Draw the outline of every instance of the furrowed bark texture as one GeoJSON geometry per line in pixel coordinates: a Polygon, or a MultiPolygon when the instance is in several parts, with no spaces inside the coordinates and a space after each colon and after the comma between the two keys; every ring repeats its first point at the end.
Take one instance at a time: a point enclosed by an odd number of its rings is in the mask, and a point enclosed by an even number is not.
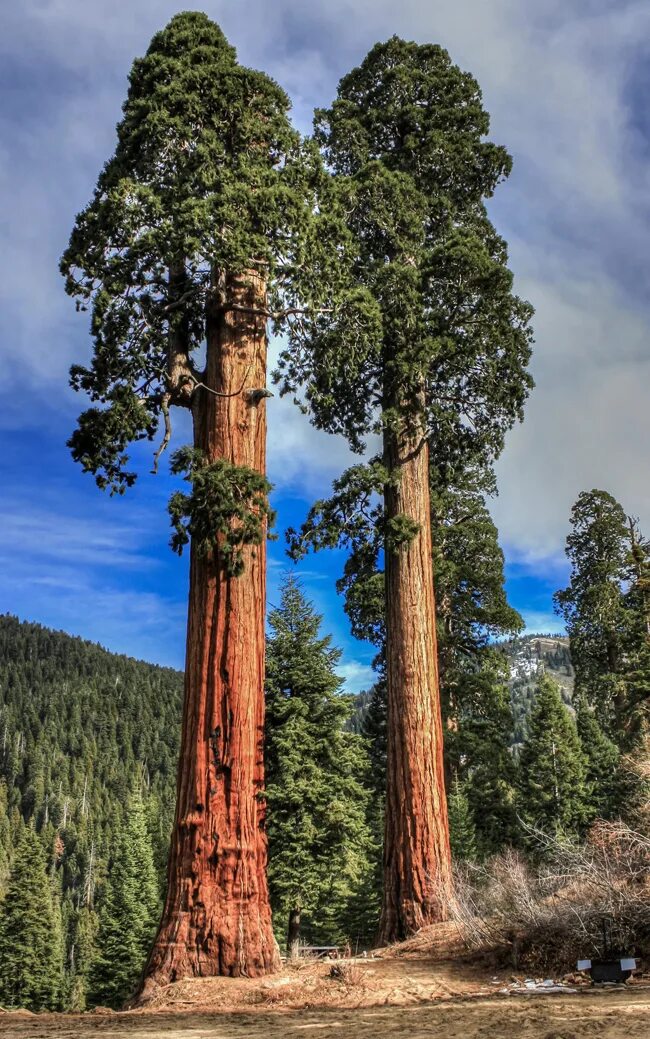
{"type": "Polygon", "coordinates": [[[385,457],[389,468],[400,475],[399,483],[386,487],[385,504],[387,519],[403,514],[416,521],[420,529],[408,546],[386,554],[385,574],[387,637],[388,724],[387,729],[387,790],[385,824],[383,900],[378,939],[384,944],[404,939],[422,926],[445,919],[451,890],[451,862],[443,758],[443,736],[438,675],[436,629],[431,543],[428,446],[425,437],[400,438],[399,451],[393,433],[385,434],[385,457]]]}
{"type": "MultiPolygon", "coordinates": [[[[191,551],[184,707],[176,811],[168,869],[168,890],[162,921],[145,973],[145,990],[188,976],[257,976],[279,969],[279,954],[272,930],[266,874],[267,847],[264,802],[258,798],[265,780],[263,763],[266,546],[245,547],[245,571],[240,577],[231,577],[210,558],[191,551]]],[[[266,310],[265,282],[254,271],[223,280],[207,313],[206,385],[223,396],[200,389],[193,405],[195,443],[211,461],[221,458],[265,472],[266,417],[264,400],[252,399],[248,391],[266,386],[266,318],[250,312],[266,310]]]]}

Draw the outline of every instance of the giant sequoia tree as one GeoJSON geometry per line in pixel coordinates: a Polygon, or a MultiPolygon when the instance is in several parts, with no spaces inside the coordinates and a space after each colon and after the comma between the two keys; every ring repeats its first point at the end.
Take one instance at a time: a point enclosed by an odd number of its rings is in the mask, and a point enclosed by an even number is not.
{"type": "Polygon", "coordinates": [[[284,354],[280,370],[284,390],[306,387],[306,401],[318,426],[345,434],[353,448],[362,451],[370,433],[382,436],[382,455],[368,464],[355,466],[337,484],[340,508],[316,508],[295,546],[355,543],[378,494],[383,500],[381,524],[385,560],[386,668],[388,695],[387,790],[381,939],[391,941],[443,916],[451,882],[436,641],[429,489],[429,452],[457,450],[489,459],[499,453],[505,432],[519,415],[531,382],[525,370],[530,350],[530,307],[513,295],[505,245],[487,218],[484,201],[511,169],[507,151],[484,140],[490,126],[476,80],[453,65],[444,49],[392,39],[373,48],[361,66],[342,79],[333,107],[317,114],[316,137],[336,178],[339,205],[330,204],[331,219],[340,218],[340,251],[349,265],[351,289],[284,354]]]}
{"type": "Polygon", "coordinates": [[[154,466],[170,439],[173,408],[189,411],[195,440],[173,456],[173,471],[184,474],[189,488],[171,497],[172,545],[178,550],[191,541],[190,582],[184,711],[176,810],[163,918],[146,971],[151,979],[164,981],[188,974],[259,974],[276,968],[279,956],[272,932],[266,878],[263,787],[265,540],[269,512],[265,472],[267,323],[270,317],[281,323],[284,287],[291,282],[295,253],[308,209],[303,191],[308,164],[287,118],[288,96],[265,75],[240,66],[219,28],[202,13],[183,13],[154,38],[145,57],[134,62],[115,153],[101,172],[93,200],[77,219],[62,265],[68,290],[82,309],[91,308],[94,352],[90,366],[71,369],[72,386],[89,394],[94,405],[84,412],[70,441],[73,456],[101,487],[121,494],[137,477],[126,456],[129,443],[162,435],[154,466]]]}

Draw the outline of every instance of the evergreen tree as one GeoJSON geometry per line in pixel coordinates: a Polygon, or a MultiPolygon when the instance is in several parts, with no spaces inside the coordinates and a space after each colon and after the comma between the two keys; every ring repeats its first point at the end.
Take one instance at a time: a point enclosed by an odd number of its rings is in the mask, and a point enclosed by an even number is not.
{"type": "Polygon", "coordinates": [[[476,858],[477,850],[476,834],[472,812],[466,794],[457,777],[454,778],[448,798],[451,849],[455,860],[462,861],[470,861],[476,858]]]}
{"type": "Polygon", "coordinates": [[[372,805],[372,816],[376,820],[373,828],[378,835],[383,832],[383,808],[385,796],[386,780],[386,681],[381,669],[378,678],[371,692],[370,700],[362,722],[361,730],[369,748],[370,770],[370,781],[373,792],[372,805]]]}
{"type": "MultiPolygon", "coordinates": [[[[288,577],[283,586],[280,606],[270,613],[271,633],[268,642],[266,699],[266,752],[269,848],[269,879],[274,915],[286,930],[289,956],[295,954],[301,931],[319,942],[339,941],[344,935],[352,900],[361,889],[367,890],[372,842],[366,819],[369,791],[365,785],[368,761],[363,739],[343,727],[351,712],[351,699],[340,695],[341,681],[335,670],[341,652],[331,647],[331,638],[319,636],[321,622],[294,579],[288,577]]],[[[365,911],[372,916],[372,903],[365,911]]]]}
{"type": "Polygon", "coordinates": [[[8,810],[8,791],[5,781],[0,781],[0,904],[5,891],[5,887],[8,880],[10,869],[11,827],[8,810]]]}
{"type": "Polygon", "coordinates": [[[586,761],[585,787],[588,816],[592,818],[611,818],[620,814],[622,809],[622,801],[625,795],[625,782],[620,770],[620,752],[614,743],[602,731],[593,711],[586,702],[583,696],[579,696],[573,700],[576,711],[576,727],[586,761]]]}
{"type": "Polygon", "coordinates": [[[511,750],[513,722],[507,679],[507,663],[500,650],[492,646],[483,648],[474,661],[475,670],[471,672],[466,669],[459,673],[456,684],[458,709],[455,724],[448,732],[448,757],[463,783],[475,830],[477,855],[488,856],[517,841],[519,833],[515,805],[516,770],[511,750]]]}
{"type": "Polygon", "coordinates": [[[630,619],[625,604],[624,587],[629,579],[629,532],[624,508],[610,495],[600,490],[580,493],[571,513],[571,532],[567,538],[566,552],[571,564],[570,586],[555,595],[556,607],[565,619],[570,640],[571,654],[576,674],[575,689],[594,709],[601,728],[619,743],[624,742],[629,704],[625,678],[626,664],[626,644],[630,619]]]}
{"type": "Polygon", "coordinates": [[[82,906],[73,913],[70,926],[70,935],[68,957],[68,997],[65,1009],[80,1012],[86,1010],[90,975],[96,956],[96,942],[99,922],[96,911],[87,906],[82,906]]]}
{"type": "Polygon", "coordinates": [[[0,908],[0,1004],[6,1007],[22,1007],[34,1011],[60,1009],[63,983],[63,958],[60,905],[54,900],[52,886],[46,868],[46,859],[41,842],[32,828],[23,825],[13,860],[6,892],[0,908]]]}
{"type": "Polygon", "coordinates": [[[574,721],[562,701],[558,687],[550,678],[543,676],[539,682],[535,704],[531,716],[529,730],[519,758],[518,797],[519,813],[526,823],[542,830],[558,834],[573,835],[579,833],[587,818],[586,763],[574,721]]]}
{"type": "Polygon", "coordinates": [[[638,521],[628,516],[629,546],[628,561],[630,580],[624,598],[625,607],[628,615],[627,635],[625,648],[626,680],[626,728],[624,745],[634,747],[641,746],[650,731],[650,543],[639,530],[638,521]]]}
{"type": "MultiPolygon", "coordinates": [[[[453,443],[489,461],[500,451],[505,433],[519,415],[531,382],[526,370],[530,349],[530,307],[513,295],[505,245],[488,220],[483,202],[511,169],[506,150],[483,140],[490,127],[476,80],[453,65],[443,48],[406,42],[395,37],[374,47],[361,65],[343,78],[331,109],[317,113],[316,136],[337,179],[342,206],[329,209],[340,221],[341,253],[350,265],[350,292],[333,302],[331,319],[316,321],[303,339],[295,338],[281,360],[283,391],[306,385],[306,397],[316,425],[346,435],[353,449],[360,450],[371,432],[383,435],[382,457],[352,468],[334,488],[349,502],[383,497],[380,521],[385,556],[386,666],[388,697],[388,773],[384,893],[381,938],[391,942],[445,915],[445,894],[450,892],[450,860],[442,762],[442,725],[437,677],[435,607],[430,566],[429,448],[446,454],[453,443]]],[[[354,539],[359,511],[338,513],[319,502],[307,522],[303,535],[316,547],[354,539]]]]}
{"type": "Polygon", "coordinates": [[[89,1002],[93,1005],[105,1005],[118,1009],[134,991],[139,980],[153,939],[160,909],[158,881],[154,867],[152,846],[146,827],[144,809],[140,797],[133,796],[128,804],[124,828],[118,837],[110,867],[99,917],[99,927],[96,942],[97,953],[91,971],[89,983],[89,1002]]]}

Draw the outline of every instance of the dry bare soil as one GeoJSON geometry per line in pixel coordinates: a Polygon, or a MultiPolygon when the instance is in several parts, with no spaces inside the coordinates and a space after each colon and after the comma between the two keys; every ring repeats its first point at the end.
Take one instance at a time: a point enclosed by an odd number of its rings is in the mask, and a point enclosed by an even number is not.
{"type": "Polygon", "coordinates": [[[650,1034],[650,981],[639,980],[622,989],[593,990],[585,986],[574,995],[506,994],[516,977],[508,970],[493,970],[484,964],[470,964],[450,930],[438,929],[422,932],[414,941],[385,952],[378,958],[344,963],[338,977],[331,977],[332,963],[319,963],[286,970],[273,977],[259,980],[209,978],[178,983],[160,991],[146,1007],[119,1014],[101,1011],[83,1015],[0,1014],[1,1039],[151,1039],[295,1039],[322,1036],[333,1039],[397,1039],[475,1039],[646,1039],[650,1034]]]}

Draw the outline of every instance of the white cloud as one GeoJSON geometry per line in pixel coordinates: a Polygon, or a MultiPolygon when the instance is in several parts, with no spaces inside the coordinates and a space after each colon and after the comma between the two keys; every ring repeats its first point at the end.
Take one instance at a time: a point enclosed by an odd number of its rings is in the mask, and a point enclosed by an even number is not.
{"type": "Polygon", "coordinates": [[[354,694],[370,689],[376,680],[376,675],[372,667],[353,660],[341,663],[337,667],[337,672],[344,680],[344,692],[354,694]]]}
{"type": "Polygon", "coordinates": [[[85,514],[82,501],[61,502],[60,496],[44,490],[40,504],[25,499],[21,492],[7,486],[9,503],[0,508],[0,524],[3,534],[0,550],[0,607],[18,615],[100,642],[112,650],[178,667],[183,665],[186,605],[177,595],[177,584],[183,583],[186,567],[172,560],[167,582],[159,576],[162,569],[170,566],[169,560],[150,549],[157,539],[159,523],[154,510],[144,510],[132,502],[124,502],[121,516],[116,515],[116,503],[98,501],[91,515],[85,514]]]}
{"type": "Polygon", "coordinates": [[[13,559],[22,568],[26,560],[33,561],[46,559],[63,566],[94,566],[127,569],[143,569],[157,566],[157,559],[144,556],[141,551],[150,531],[151,515],[131,510],[129,525],[122,524],[116,519],[101,518],[102,511],[98,506],[92,518],[84,516],[80,510],[65,510],[55,504],[48,507],[35,508],[33,503],[15,496],[10,503],[0,509],[0,525],[3,535],[0,551],[0,560],[7,568],[13,559]]]}
{"type": "MultiPolygon", "coordinates": [[[[241,59],[270,71],[295,97],[297,119],[306,128],[313,105],[330,102],[338,79],[377,40],[393,33],[444,43],[456,61],[477,75],[493,118],[493,135],[515,154],[515,173],[493,203],[494,220],[510,242],[518,289],[536,305],[535,389],[523,427],[513,431],[499,469],[500,497],[493,509],[512,557],[543,561],[561,554],[570,505],[580,490],[594,485],[608,488],[650,527],[650,494],[645,476],[649,423],[645,392],[649,365],[646,265],[650,168],[633,121],[631,84],[639,62],[650,47],[650,8],[644,0],[543,0],[406,0],[398,6],[385,0],[319,0],[300,6],[293,0],[253,0],[245,6],[222,0],[204,5],[238,47],[241,59]]],[[[76,209],[83,204],[110,149],[130,63],[177,8],[172,2],[147,0],[26,0],[3,9],[0,54],[41,75],[46,70],[58,95],[43,117],[37,105],[17,121],[7,105],[0,163],[0,188],[11,203],[4,218],[0,274],[3,310],[0,375],[12,421],[17,422],[16,388],[32,387],[33,400],[68,408],[65,373],[70,360],[89,350],[85,329],[64,296],[56,265],[76,209]]],[[[314,431],[289,401],[272,401],[269,411],[269,459],[272,478],[282,485],[301,484],[309,495],[318,494],[351,457],[343,443],[314,431]]]]}

